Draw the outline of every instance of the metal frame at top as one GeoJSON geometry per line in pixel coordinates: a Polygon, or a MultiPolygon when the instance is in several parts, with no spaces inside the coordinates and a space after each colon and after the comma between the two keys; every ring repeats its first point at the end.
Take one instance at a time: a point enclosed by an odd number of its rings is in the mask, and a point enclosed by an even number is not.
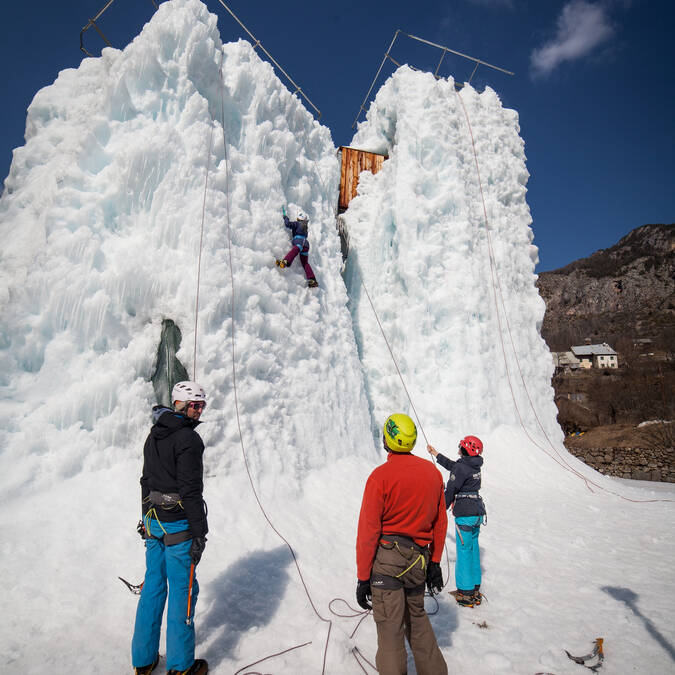
{"type": "MultiPolygon", "coordinates": [[[[470,83],[479,65],[482,65],[487,67],[513,76],[513,72],[491,64],[480,59],[473,57],[439,44],[435,43],[397,29],[380,65],[368,91],[360,107],[352,127],[356,126],[361,113],[365,111],[365,105],[368,100],[374,86],[386,61],[390,59],[397,67],[401,65],[392,58],[390,53],[399,34],[403,35],[417,41],[437,48],[443,50],[440,60],[433,74],[436,79],[440,79],[438,72],[442,63],[446,53],[451,53],[474,62],[475,66],[466,84],[470,83]]],[[[409,66],[415,70],[419,70],[411,66],[409,66]]]]}
{"type": "MultiPolygon", "coordinates": [[[[317,108],[300,87],[286,72],[265,48],[260,41],[256,38],[233,12],[223,0],[217,0],[235,20],[252,40],[254,49],[259,47],[266,56],[284,77],[295,87],[294,94],[299,94],[313,109],[317,114],[319,120],[322,116],[321,111],[317,108]]],[[[108,47],[112,46],[96,22],[113,3],[116,0],[109,0],[96,15],[90,19],[80,32],[80,50],[89,57],[94,57],[84,46],[84,35],[87,30],[92,27],[96,30],[108,47]]],[[[158,7],[154,0],[149,0],[157,11],[158,7]]]]}

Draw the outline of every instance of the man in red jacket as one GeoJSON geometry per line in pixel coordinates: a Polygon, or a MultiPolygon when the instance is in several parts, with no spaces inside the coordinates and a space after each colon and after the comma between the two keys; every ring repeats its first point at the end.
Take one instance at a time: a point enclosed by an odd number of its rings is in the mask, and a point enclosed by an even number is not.
{"type": "Polygon", "coordinates": [[[432,463],[411,454],[417,438],[417,431],[413,420],[405,414],[393,414],[386,420],[383,431],[383,445],[388,454],[387,461],[372,472],[366,484],[359,519],[357,541],[357,602],[365,609],[372,609],[377,628],[378,644],[376,663],[379,675],[406,675],[407,659],[404,635],[410,644],[418,675],[447,675],[448,670],[424,607],[425,582],[431,595],[442,590],[443,582],[440,566],[447,526],[447,519],[442,476],[432,463]]]}

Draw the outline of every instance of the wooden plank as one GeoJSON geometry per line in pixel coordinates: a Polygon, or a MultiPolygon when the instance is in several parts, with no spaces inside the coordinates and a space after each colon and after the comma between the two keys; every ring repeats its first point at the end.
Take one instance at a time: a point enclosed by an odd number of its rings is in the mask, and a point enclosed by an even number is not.
{"type": "Polygon", "coordinates": [[[368,170],[375,174],[381,169],[386,156],[370,152],[342,146],[341,149],[341,175],[338,206],[341,212],[348,207],[349,203],[357,194],[358,181],[361,171],[368,170]]]}
{"type": "Polygon", "coordinates": [[[348,202],[346,198],[346,177],[347,173],[346,148],[342,147],[341,150],[341,174],[338,206],[341,211],[347,208],[348,202]]]}

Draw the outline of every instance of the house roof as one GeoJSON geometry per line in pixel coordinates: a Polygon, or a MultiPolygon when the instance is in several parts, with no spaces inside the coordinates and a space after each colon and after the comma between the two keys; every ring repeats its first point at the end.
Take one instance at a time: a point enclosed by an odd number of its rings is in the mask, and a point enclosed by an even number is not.
{"type": "Polygon", "coordinates": [[[569,365],[579,365],[579,359],[577,359],[571,351],[567,351],[563,352],[551,352],[554,360],[554,364],[558,366],[569,365]]]}
{"type": "Polygon", "coordinates": [[[589,345],[572,346],[571,349],[575,356],[587,356],[616,355],[616,352],[606,343],[601,343],[603,344],[589,345]]]}

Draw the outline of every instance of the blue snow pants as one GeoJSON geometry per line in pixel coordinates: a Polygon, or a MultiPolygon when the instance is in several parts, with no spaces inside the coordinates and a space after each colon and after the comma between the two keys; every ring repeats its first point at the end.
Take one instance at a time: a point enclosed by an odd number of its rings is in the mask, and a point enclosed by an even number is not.
{"type": "Polygon", "coordinates": [[[145,523],[151,534],[159,539],[146,539],[146,573],[137,609],[132,646],[132,663],[135,668],[152,664],[159,652],[161,624],[167,595],[167,580],[169,585],[166,640],[166,669],[180,671],[188,669],[194,663],[195,633],[192,619],[199,590],[197,579],[193,579],[190,620],[186,623],[191,559],[189,553],[192,540],[166,547],[161,539],[164,532],[173,533],[189,529],[187,520],[159,523],[154,519],[146,519],[145,523]]]}
{"type": "Polygon", "coordinates": [[[455,574],[456,588],[466,594],[470,594],[481,585],[481,573],[479,543],[479,534],[483,516],[465,516],[455,518],[456,558],[455,574]]]}

